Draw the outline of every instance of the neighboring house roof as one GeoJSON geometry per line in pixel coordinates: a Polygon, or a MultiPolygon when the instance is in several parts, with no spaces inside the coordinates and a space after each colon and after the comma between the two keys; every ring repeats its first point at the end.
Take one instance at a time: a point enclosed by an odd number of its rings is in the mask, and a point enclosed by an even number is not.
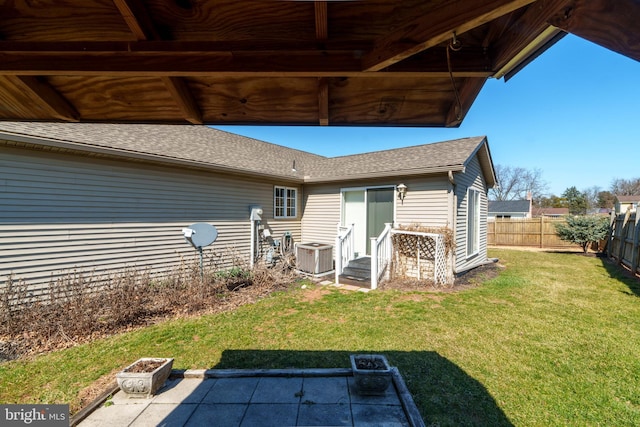
{"type": "Polygon", "coordinates": [[[616,195],[615,197],[619,202],[624,203],[629,203],[640,202],[640,195],[616,195]]]}
{"type": "Polygon", "coordinates": [[[534,208],[533,211],[533,215],[536,216],[554,216],[569,215],[569,208],[534,208]]]}
{"type": "Polygon", "coordinates": [[[489,214],[493,214],[498,213],[502,214],[509,213],[529,214],[531,209],[531,200],[512,200],[510,201],[488,201],[488,210],[489,214]]]}
{"type": "Polygon", "coordinates": [[[80,151],[99,156],[114,156],[168,163],[177,163],[181,165],[257,175],[267,175],[302,182],[325,182],[361,178],[455,172],[462,172],[474,156],[478,155],[488,187],[495,185],[495,175],[486,137],[465,138],[449,141],[340,157],[330,158],[226,132],[205,126],[177,125],[66,123],[26,122],[0,122],[0,138],[57,151],[66,150],[80,151]]]}

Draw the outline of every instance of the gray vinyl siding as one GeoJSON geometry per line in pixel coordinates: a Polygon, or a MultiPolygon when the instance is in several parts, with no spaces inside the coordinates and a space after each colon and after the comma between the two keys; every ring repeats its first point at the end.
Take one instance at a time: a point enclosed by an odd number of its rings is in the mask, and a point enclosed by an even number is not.
{"type": "Polygon", "coordinates": [[[315,242],[327,244],[334,244],[336,236],[337,225],[341,220],[341,190],[345,188],[352,188],[386,186],[395,186],[402,181],[409,188],[403,204],[396,200],[396,224],[401,225],[420,224],[426,226],[446,226],[452,224],[452,218],[448,190],[450,186],[446,177],[434,177],[432,178],[418,178],[406,179],[394,178],[390,180],[361,181],[347,182],[336,184],[312,185],[304,185],[304,216],[302,220],[302,234],[304,242],[315,242]]]}
{"type": "Polygon", "coordinates": [[[457,201],[456,230],[455,235],[456,243],[455,272],[457,273],[465,271],[478,265],[486,261],[487,257],[487,216],[488,210],[487,187],[480,166],[477,156],[474,156],[467,165],[464,173],[456,174],[455,179],[456,183],[455,190],[457,201]],[[467,256],[467,191],[470,187],[479,191],[480,199],[480,232],[479,249],[478,253],[471,256],[467,256]]]}
{"type": "Polygon", "coordinates": [[[397,201],[396,206],[396,223],[399,225],[408,225],[417,224],[434,227],[451,226],[452,221],[451,210],[448,193],[449,185],[447,177],[440,177],[406,180],[402,182],[407,186],[407,193],[403,202],[397,201]]]}
{"type": "Polygon", "coordinates": [[[181,261],[195,262],[197,252],[185,242],[181,229],[195,222],[209,222],[218,228],[219,237],[215,243],[204,250],[205,262],[217,268],[226,268],[238,262],[248,262],[250,249],[249,205],[262,205],[264,225],[276,236],[289,230],[296,241],[300,239],[300,193],[298,197],[298,219],[273,220],[273,186],[292,184],[245,178],[239,176],[135,162],[103,160],[75,155],[5,147],[0,147],[0,285],[11,275],[17,280],[24,280],[37,292],[56,278],[73,272],[100,275],[117,273],[124,268],[147,269],[152,272],[163,274],[179,266],[181,261]]]}
{"type": "Polygon", "coordinates": [[[341,220],[340,216],[341,202],[340,185],[336,184],[330,184],[328,185],[305,185],[304,190],[304,215],[302,219],[302,235],[303,243],[307,243],[314,242],[334,245],[337,234],[337,227],[341,220]]]}

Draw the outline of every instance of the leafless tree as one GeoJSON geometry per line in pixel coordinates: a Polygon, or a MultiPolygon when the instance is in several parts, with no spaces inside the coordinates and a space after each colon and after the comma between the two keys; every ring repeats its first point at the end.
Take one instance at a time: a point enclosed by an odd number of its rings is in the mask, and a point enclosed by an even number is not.
{"type": "Polygon", "coordinates": [[[635,178],[627,179],[617,178],[612,181],[611,188],[611,192],[615,195],[640,195],[640,178],[635,178]]]}
{"type": "Polygon", "coordinates": [[[534,201],[539,199],[548,191],[548,183],[542,179],[542,171],[539,169],[528,169],[521,167],[515,167],[500,165],[494,165],[497,183],[496,188],[490,189],[489,196],[491,200],[497,200],[501,201],[526,199],[528,194],[530,193],[534,201]]]}

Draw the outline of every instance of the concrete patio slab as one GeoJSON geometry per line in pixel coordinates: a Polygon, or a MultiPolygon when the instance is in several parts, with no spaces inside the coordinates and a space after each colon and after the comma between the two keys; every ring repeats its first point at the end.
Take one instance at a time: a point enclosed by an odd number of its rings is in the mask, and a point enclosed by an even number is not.
{"type": "Polygon", "coordinates": [[[103,405],[98,407],[82,420],[72,420],[72,424],[84,427],[101,426],[125,426],[129,427],[162,426],[193,426],[212,425],[225,427],[312,426],[425,426],[397,368],[393,368],[393,385],[381,396],[360,396],[355,391],[351,369],[230,370],[207,370],[180,372],[176,371],[156,395],[148,399],[130,399],[120,390],[103,405]]]}

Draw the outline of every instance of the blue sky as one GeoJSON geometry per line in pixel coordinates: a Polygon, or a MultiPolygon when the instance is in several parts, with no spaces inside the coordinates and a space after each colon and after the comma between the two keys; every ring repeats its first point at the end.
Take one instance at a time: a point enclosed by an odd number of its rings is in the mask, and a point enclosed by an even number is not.
{"type": "Polygon", "coordinates": [[[595,186],[608,190],[613,178],[640,178],[640,63],[575,36],[568,35],[508,81],[491,79],[485,85],[461,126],[456,129],[424,128],[234,126],[215,126],[220,129],[262,140],[330,157],[422,144],[472,136],[487,135],[494,163],[531,169],[539,168],[551,194],[559,195],[568,187],[575,186],[581,190],[595,186]]]}

